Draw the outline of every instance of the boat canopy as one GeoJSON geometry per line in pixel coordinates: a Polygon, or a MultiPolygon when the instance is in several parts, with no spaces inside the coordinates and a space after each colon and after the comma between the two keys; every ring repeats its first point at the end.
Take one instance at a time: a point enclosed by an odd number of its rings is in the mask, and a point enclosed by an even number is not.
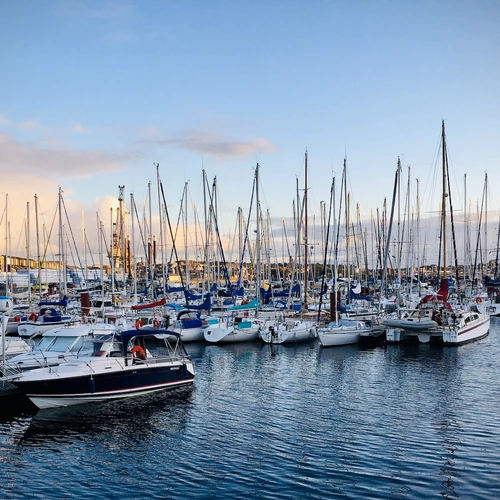
{"type": "Polygon", "coordinates": [[[141,329],[137,329],[127,330],[116,334],[116,338],[121,339],[124,345],[127,345],[129,341],[133,338],[137,337],[141,337],[156,336],[160,334],[171,336],[176,336],[174,337],[180,338],[181,335],[178,333],[170,330],[164,329],[155,329],[143,328],[141,329]]]}

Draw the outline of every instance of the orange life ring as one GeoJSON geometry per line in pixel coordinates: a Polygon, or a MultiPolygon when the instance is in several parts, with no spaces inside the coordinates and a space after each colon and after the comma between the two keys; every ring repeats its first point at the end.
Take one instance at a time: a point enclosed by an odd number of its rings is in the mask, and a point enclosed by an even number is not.
{"type": "Polygon", "coordinates": [[[34,312],[30,314],[29,319],[31,321],[36,321],[38,317],[38,315],[34,312]]]}
{"type": "Polygon", "coordinates": [[[136,346],[131,349],[131,352],[133,356],[134,357],[138,357],[142,359],[144,359],[146,358],[146,354],[144,349],[140,346],[136,346]]]}
{"type": "Polygon", "coordinates": [[[482,302],[482,298],[481,297],[477,297],[476,299],[476,303],[478,303],[478,304],[482,302]]]}
{"type": "Polygon", "coordinates": [[[142,321],[140,320],[142,319],[137,319],[135,323],[135,327],[136,329],[140,329],[143,325],[142,321]]]}
{"type": "Polygon", "coordinates": [[[153,322],[153,326],[154,328],[158,328],[160,327],[160,323],[159,323],[158,319],[154,318],[153,322]]]}

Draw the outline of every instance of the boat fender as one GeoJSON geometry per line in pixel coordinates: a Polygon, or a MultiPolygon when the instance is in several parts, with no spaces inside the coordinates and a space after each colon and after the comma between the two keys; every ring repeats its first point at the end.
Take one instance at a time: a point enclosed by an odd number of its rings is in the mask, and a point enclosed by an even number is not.
{"type": "Polygon", "coordinates": [[[89,391],[92,395],[95,391],[95,382],[92,376],[89,381],[89,391]]]}
{"type": "Polygon", "coordinates": [[[482,298],[481,297],[477,297],[476,299],[476,303],[478,303],[478,304],[482,302],[482,298]]]}
{"type": "Polygon", "coordinates": [[[21,318],[20,316],[15,316],[14,319],[15,322],[19,322],[21,318]]]}
{"type": "Polygon", "coordinates": [[[137,319],[135,323],[135,327],[137,330],[141,328],[143,325],[142,321],[140,320],[142,319],[137,319]]]}
{"type": "Polygon", "coordinates": [[[36,321],[37,319],[37,314],[33,312],[33,313],[30,314],[29,319],[31,321],[36,321]]]}
{"type": "Polygon", "coordinates": [[[155,328],[159,328],[160,324],[158,320],[158,319],[155,318],[153,321],[153,327],[155,328]]]}
{"type": "Polygon", "coordinates": [[[146,354],[144,350],[141,346],[136,346],[131,349],[131,352],[134,358],[145,359],[146,359],[146,354]]]}

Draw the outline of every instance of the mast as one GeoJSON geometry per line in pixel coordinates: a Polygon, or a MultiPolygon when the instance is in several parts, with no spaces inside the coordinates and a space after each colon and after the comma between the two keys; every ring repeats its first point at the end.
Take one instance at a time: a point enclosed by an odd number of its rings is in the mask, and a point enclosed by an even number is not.
{"type": "Polygon", "coordinates": [[[308,308],[307,299],[308,283],[308,203],[307,199],[308,183],[308,153],[306,148],[305,155],[305,181],[304,204],[305,211],[304,232],[304,245],[305,249],[304,256],[304,309],[307,310],[308,308]]]}
{"type": "Polygon", "coordinates": [[[189,290],[190,287],[190,268],[188,254],[188,233],[187,235],[188,227],[188,184],[189,183],[185,182],[184,193],[184,238],[185,260],[186,286],[189,290]]]}
{"type": "Polygon", "coordinates": [[[165,259],[165,243],[164,238],[163,217],[163,213],[161,200],[160,189],[160,182],[159,163],[156,164],[157,176],[157,191],[158,203],[159,225],[160,237],[161,259],[161,269],[162,283],[163,297],[166,297],[166,283],[165,276],[166,278],[165,259]]]}
{"type": "Polygon", "coordinates": [[[445,129],[444,120],[442,120],[442,208],[441,212],[442,222],[442,237],[443,259],[443,278],[447,278],[446,251],[446,198],[448,195],[446,189],[446,152],[445,129]]]}
{"type": "Polygon", "coordinates": [[[35,201],[35,214],[36,234],[37,256],[37,265],[38,263],[37,269],[38,273],[37,274],[37,280],[39,296],[41,301],[42,291],[41,293],[42,288],[41,273],[40,250],[39,226],[38,211],[38,198],[36,193],[34,197],[35,201]]]}
{"type": "MultiPolygon", "coordinates": [[[[137,264],[135,258],[135,241],[134,218],[134,197],[133,193],[130,193],[131,217],[131,251],[132,255],[133,277],[134,304],[137,304],[137,264]]],[[[164,278],[165,281],[165,275],[164,278]]]]}
{"type": "Polygon", "coordinates": [[[256,222],[256,280],[255,278],[256,296],[259,303],[260,303],[260,265],[261,253],[260,230],[260,211],[259,188],[259,179],[258,175],[259,171],[259,164],[257,163],[255,171],[256,203],[256,215],[257,213],[256,222]]]}
{"type": "Polygon", "coordinates": [[[28,201],[27,203],[27,207],[26,230],[26,246],[27,260],[28,282],[28,300],[31,304],[31,289],[30,274],[31,270],[30,253],[30,206],[28,201]]]}
{"type": "Polygon", "coordinates": [[[349,202],[349,198],[347,192],[346,166],[346,158],[344,158],[343,170],[344,192],[345,207],[344,208],[345,213],[346,229],[346,257],[347,283],[348,291],[346,299],[346,303],[350,303],[350,283],[349,248],[349,238],[350,234],[349,227],[349,207],[348,209],[349,202]]]}

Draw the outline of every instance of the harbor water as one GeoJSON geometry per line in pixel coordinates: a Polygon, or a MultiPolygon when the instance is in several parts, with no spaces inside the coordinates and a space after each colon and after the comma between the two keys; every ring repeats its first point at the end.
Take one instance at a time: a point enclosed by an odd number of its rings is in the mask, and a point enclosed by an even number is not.
{"type": "Polygon", "coordinates": [[[197,367],[195,382],[191,388],[113,402],[38,412],[23,399],[0,400],[0,498],[30,498],[245,499],[326,499],[333,498],[400,499],[447,498],[478,499],[500,498],[500,394],[498,377],[500,360],[500,320],[492,317],[489,337],[457,348],[428,345],[390,345],[367,349],[356,346],[322,348],[317,341],[296,346],[274,346],[246,343],[223,346],[199,344],[186,345],[197,367]]]}

